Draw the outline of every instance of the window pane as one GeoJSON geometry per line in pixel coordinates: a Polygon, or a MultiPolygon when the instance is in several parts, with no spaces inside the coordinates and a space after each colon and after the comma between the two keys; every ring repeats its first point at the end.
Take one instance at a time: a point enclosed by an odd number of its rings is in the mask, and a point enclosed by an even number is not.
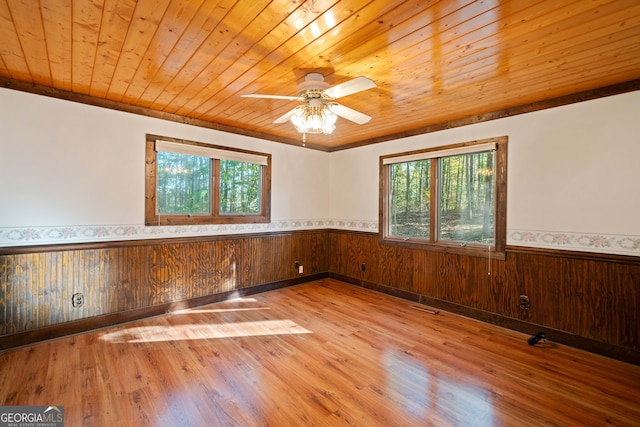
{"type": "Polygon", "coordinates": [[[438,239],[443,240],[478,243],[490,245],[494,243],[494,177],[495,151],[477,153],[440,158],[440,198],[438,218],[438,239]]]}
{"type": "Polygon", "coordinates": [[[410,237],[429,238],[430,232],[430,160],[414,161],[390,165],[390,174],[389,191],[390,195],[388,216],[389,220],[389,235],[400,237],[410,237]]]}
{"type": "Polygon", "coordinates": [[[260,214],[261,210],[260,190],[261,186],[261,165],[252,163],[224,160],[220,160],[220,214],[260,214]]]}
{"type": "Polygon", "coordinates": [[[158,151],[157,156],[158,165],[157,178],[157,214],[210,214],[210,193],[211,159],[204,157],[158,151]]]}

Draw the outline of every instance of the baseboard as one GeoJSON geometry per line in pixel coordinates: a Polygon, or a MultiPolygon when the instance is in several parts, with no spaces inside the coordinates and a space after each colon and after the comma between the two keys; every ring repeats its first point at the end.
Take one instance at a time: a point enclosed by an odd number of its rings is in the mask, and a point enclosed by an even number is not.
{"type": "Polygon", "coordinates": [[[490,312],[441,300],[416,293],[370,282],[356,278],[333,273],[329,273],[329,277],[341,281],[372,290],[464,316],[509,329],[533,335],[539,332],[545,332],[548,340],[596,354],[640,366],[640,351],[635,350],[583,337],[563,331],[490,312]]]}
{"type": "Polygon", "coordinates": [[[149,317],[223,301],[229,298],[241,297],[269,291],[321,279],[329,277],[327,272],[311,275],[298,277],[282,281],[248,287],[226,292],[180,301],[161,304],[120,312],[97,316],[30,331],[0,337],[0,352],[59,338],[99,329],[149,317]]]}

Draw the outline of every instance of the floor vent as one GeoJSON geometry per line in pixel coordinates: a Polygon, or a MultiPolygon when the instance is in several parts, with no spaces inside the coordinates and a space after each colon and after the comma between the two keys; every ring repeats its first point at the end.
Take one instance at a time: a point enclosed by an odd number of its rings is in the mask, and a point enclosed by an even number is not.
{"type": "Polygon", "coordinates": [[[410,304],[410,308],[421,311],[431,314],[435,315],[439,313],[439,310],[437,310],[433,308],[425,306],[411,305],[410,304]]]}

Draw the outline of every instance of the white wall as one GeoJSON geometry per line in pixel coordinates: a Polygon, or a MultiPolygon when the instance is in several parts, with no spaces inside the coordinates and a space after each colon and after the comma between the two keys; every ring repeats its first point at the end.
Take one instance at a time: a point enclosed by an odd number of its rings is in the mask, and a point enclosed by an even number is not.
{"type": "Polygon", "coordinates": [[[111,110],[0,88],[0,246],[166,237],[185,235],[219,234],[323,227],[329,216],[329,188],[326,183],[330,157],[327,153],[111,110]],[[144,227],[145,137],[147,133],[272,153],[272,224],[173,227],[144,227]]]}
{"type": "Polygon", "coordinates": [[[377,231],[379,179],[379,156],[383,155],[504,135],[509,136],[508,157],[507,226],[508,244],[527,246],[624,254],[640,256],[640,91],[546,110],[334,153],[331,158],[331,218],[353,219],[377,231]]]}
{"type": "Polygon", "coordinates": [[[378,230],[378,163],[381,155],[505,135],[509,137],[507,230],[508,244],[634,255],[640,255],[640,91],[344,151],[328,153],[287,145],[4,89],[0,91],[0,246],[235,233],[329,227],[370,231],[378,230]],[[272,224],[171,227],[144,227],[144,145],[146,133],[243,148],[271,153],[273,157],[272,194],[272,224]]]}

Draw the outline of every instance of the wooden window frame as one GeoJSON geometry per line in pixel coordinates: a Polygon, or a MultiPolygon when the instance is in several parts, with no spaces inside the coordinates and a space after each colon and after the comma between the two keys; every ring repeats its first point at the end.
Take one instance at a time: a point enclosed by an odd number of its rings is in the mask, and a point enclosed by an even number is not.
{"type": "Polygon", "coordinates": [[[443,252],[499,259],[505,259],[506,236],[507,188],[507,160],[508,136],[484,139],[414,151],[393,154],[380,157],[379,170],[379,239],[382,244],[401,247],[418,248],[430,251],[443,252]],[[408,238],[401,238],[389,235],[389,227],[388,216],[390,192],[389,186],[390,175],[390,165],[384,160],[396,157],[418,155],[425,153],[433,155],[446,150],[452,150],[495,142],[496,147],[495,170],[496,178],[494,184],[495,209],[494,216],[494,242],[492,246],[470,243],[462,245],[460,243],[437,240],[437,224],[436,213],[438,208],[439,200],[437,180],[439,171],[436,166],[440,156],[431,157],[431,200],[438,201],[431,204],[430,215],[430,239],[408,238]]]}
{"type": "Polygon", "coordinates": [[[271,189],[271,154],[209,144],[162,136],[146,134],[145,171],[145,225],[150,226],[183,225],[225,224],[270,223],[271,189]],[[219,159],[212,159],[210,189],[211,215],[164,214],[158,215],[156,211],[157,189],[157,152],[155,146],[158,140],[238,153],[267,157],[266,165],[261,166],[261,213],[253,215],[247,215],[219,214],[219,207],[220,200],[219,193],[220,186],[219,177],[219,159]]]}

